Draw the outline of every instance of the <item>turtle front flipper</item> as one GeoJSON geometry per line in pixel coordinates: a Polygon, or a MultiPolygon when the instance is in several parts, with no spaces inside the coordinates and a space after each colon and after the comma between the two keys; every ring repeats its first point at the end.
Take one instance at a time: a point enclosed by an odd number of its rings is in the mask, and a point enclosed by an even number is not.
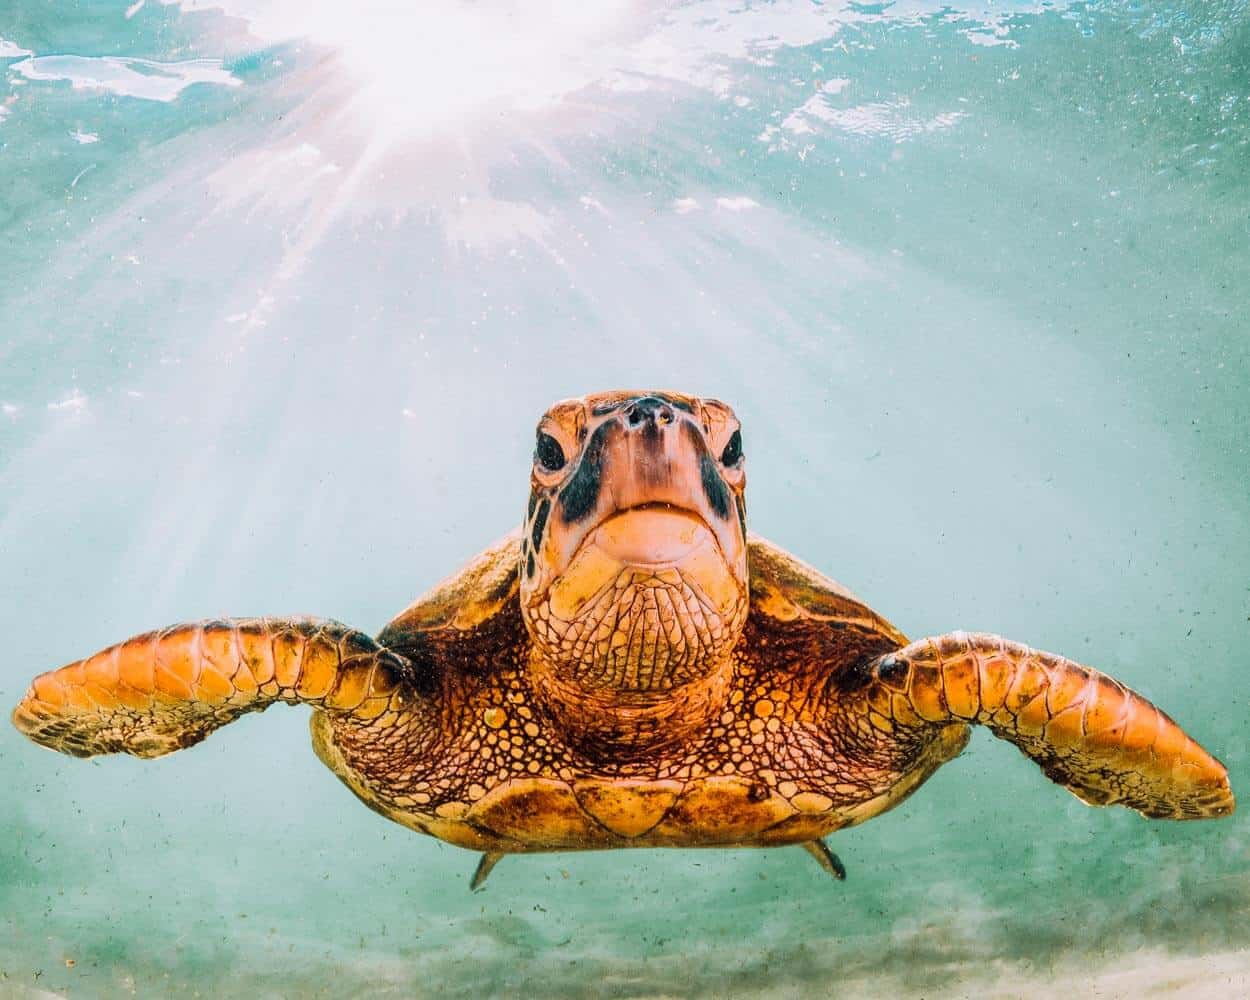
{"type": "Polygon", "coordinates": [[[877,730],[912,730],[961,722],[985,725],[998,737],[1012,742],[1052,779],[1086,802],[1095,805],[1122,804],[1152,818],[1188,819],[1211,818],[1231,814],[1235,805],[1225,768],[1153,704],[1104,674],[1066,659],[991,635],[958,632],[918,641],[861,666],[858,679],[865,684],[862,707],[877,730]]]}
{"type": "Polygon", "coordinates": [[[408,662],[366,635],[326,619],[259,619],[216,620],[180,625],[137,636],[84,659],[37,677],[11,716],[16,727],[39,745],[79,757],[122,752],[145,758],[157,757],[199,743],[212,731],[246,713],[264,709],[276,701],[310,703],[328,713],[350,715],[366,719],[382,715],[402,693],[401,678],[408,662]]]}

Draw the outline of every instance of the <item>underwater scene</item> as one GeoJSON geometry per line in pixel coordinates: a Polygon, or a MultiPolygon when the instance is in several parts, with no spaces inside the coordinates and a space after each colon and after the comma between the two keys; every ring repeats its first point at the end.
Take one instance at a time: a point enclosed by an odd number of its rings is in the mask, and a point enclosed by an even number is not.
{"type": "Polygon", "coordinates": [[[988,0],[398,3],[391,0],[6,0],[0,12],[0,600],[0,997],[863,997],[1244,996],[1250,994],[1250,687],[1250,13],[1244,0],[1165,3],[988,0]],[[1197,823],[1144,818],[1128,808],[1090,808],[985,728],[898,807],[827,838],[848,876],[837,881],[798,846],[510,854],[471,892],[479,854],[409,830],[366,808],[312,752],[307,706],[274,705],[160,760],[49,754],[6,721],[35,676],[147,630],[214,617],[319,615],[374,635],[417,597],[526,520],[538,420],[555,400],[628,387],[723,399],[740,419],[748,528],[837,580],[909,637],[988,631],[1097,667],[1156,704],[1226,766],[1243,812],[1197,823]]]}

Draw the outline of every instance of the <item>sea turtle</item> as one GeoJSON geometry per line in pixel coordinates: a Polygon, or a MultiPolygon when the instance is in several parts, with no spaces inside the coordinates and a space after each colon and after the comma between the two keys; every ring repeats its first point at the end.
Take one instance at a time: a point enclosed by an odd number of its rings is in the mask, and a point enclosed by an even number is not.
{"type": "Polygon", "coordinates": [[[376,639],[334,621],[304,618],[212,620],[149,632],[35,679],[12,719],[31,740],[76,757],[115,752],[153,758],[194,744],[234,718],[279,702],[310,704],[314,751],[360,799],[390,820],[483,854],[473,886],[507,853],[603,848],[803,845],[834,875],[845,872],[821,838],[893,808],[964,748],[974,723],[1013,743],[1051,778],[1091,805],[1123,804],[1151,818],[1194,819],[1228,815],[1235,807],[1225,768],[1151,703],[1095,669],[989,634],[957,632],[909,643],[901,632],[840,585],[746,529],[744,456],[739,421],[727,404],[673,392],[619,390],[556,403],[539,420],[525,523],[399,614],[376,639]]]}

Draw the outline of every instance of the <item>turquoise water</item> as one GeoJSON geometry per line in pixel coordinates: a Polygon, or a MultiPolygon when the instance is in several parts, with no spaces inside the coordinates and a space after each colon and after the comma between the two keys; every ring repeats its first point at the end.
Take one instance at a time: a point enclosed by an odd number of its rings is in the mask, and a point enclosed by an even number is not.
{"type": "MultiPolygon", "coordinates": [[[[414,596],[521,519],[534,421],[552,399],[620,385],[662,385],[728,400],[744,420],[752,527],[846,583],[911,635],[987,629],[1100,666],[1156,701],[1229,766],[1237,795],[1250,802],[1246,669],[1250,627],[1250,356],[1243,317],[1250,302],[1250,22],[1245,3],[1107,4],[447,4],[413,15],[392,4],[17,2],[0,10],[0,567],[0,704],[13,705],[32,675],[159,624],[218,615],[318,613],[376,631],[414,596]]],[[[363,808],[310,753],[305,709],[245,717],[200,746],[158,761],[56,757],[0,725],[0,995],[716,996],[1237,995],[1250,991],[1250,839],[1244,819],[1173,825],[1082,805],[985,732],[897,811],[832,838],[851,878],[833,883],[799,850],[578,854],[507,858],[478,895],[466,890],[476,856],[405,831],[363,808]]]]}

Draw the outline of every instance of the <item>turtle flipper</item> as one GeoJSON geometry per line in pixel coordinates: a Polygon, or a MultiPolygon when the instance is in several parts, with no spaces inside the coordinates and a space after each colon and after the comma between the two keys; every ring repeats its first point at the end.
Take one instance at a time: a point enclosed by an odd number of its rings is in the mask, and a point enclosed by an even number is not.
{"type": "Polygon", "coordinates": [[[382,715],[398,692],[406,660],[346,626],[324,619],[258,619],[213,621],[180,625],[137,636],[85,659],[37,677],[13,713],[13,724],[32,740],[48,748],[81,757],[120,751],[149,759],[198,743],[214,730],[248,712],[262,710],[275,701],[311,703],[324,711],[371,718],[382,715]]]}
{"type": "Polygon", "coordinates": [[[1122,804],[1153,818],[1190,819],[1219,817],[1232,813],[1235,804],[1225,768],[1152,703],[1105,675],[1067,659],[990,635],[957,632],[919,641],[867,663],[866,704],[873,725],[909,729],[963,722],[985,725],[997,736],[1013,743],[1040,766],[1046,775],[1086,802],[1097,805],[1122,804]]]}
{"type": "Polygon", "coordinates": [[[498,863],[506,856],[504,852],[489,851],[482,854],[478,864],[471,878],[469,887],[471,892],[475,892],[482,888],[488,877],[498,863]]]}
{"type": "Polygon", "coordinates": [[[824,871],[839,881],[844,881],[847,877],[845,867],[840,859],[828,846],[824,840],[819,839],[806,842],[800,845],[804,849],[812,856],[824,871]]]}

